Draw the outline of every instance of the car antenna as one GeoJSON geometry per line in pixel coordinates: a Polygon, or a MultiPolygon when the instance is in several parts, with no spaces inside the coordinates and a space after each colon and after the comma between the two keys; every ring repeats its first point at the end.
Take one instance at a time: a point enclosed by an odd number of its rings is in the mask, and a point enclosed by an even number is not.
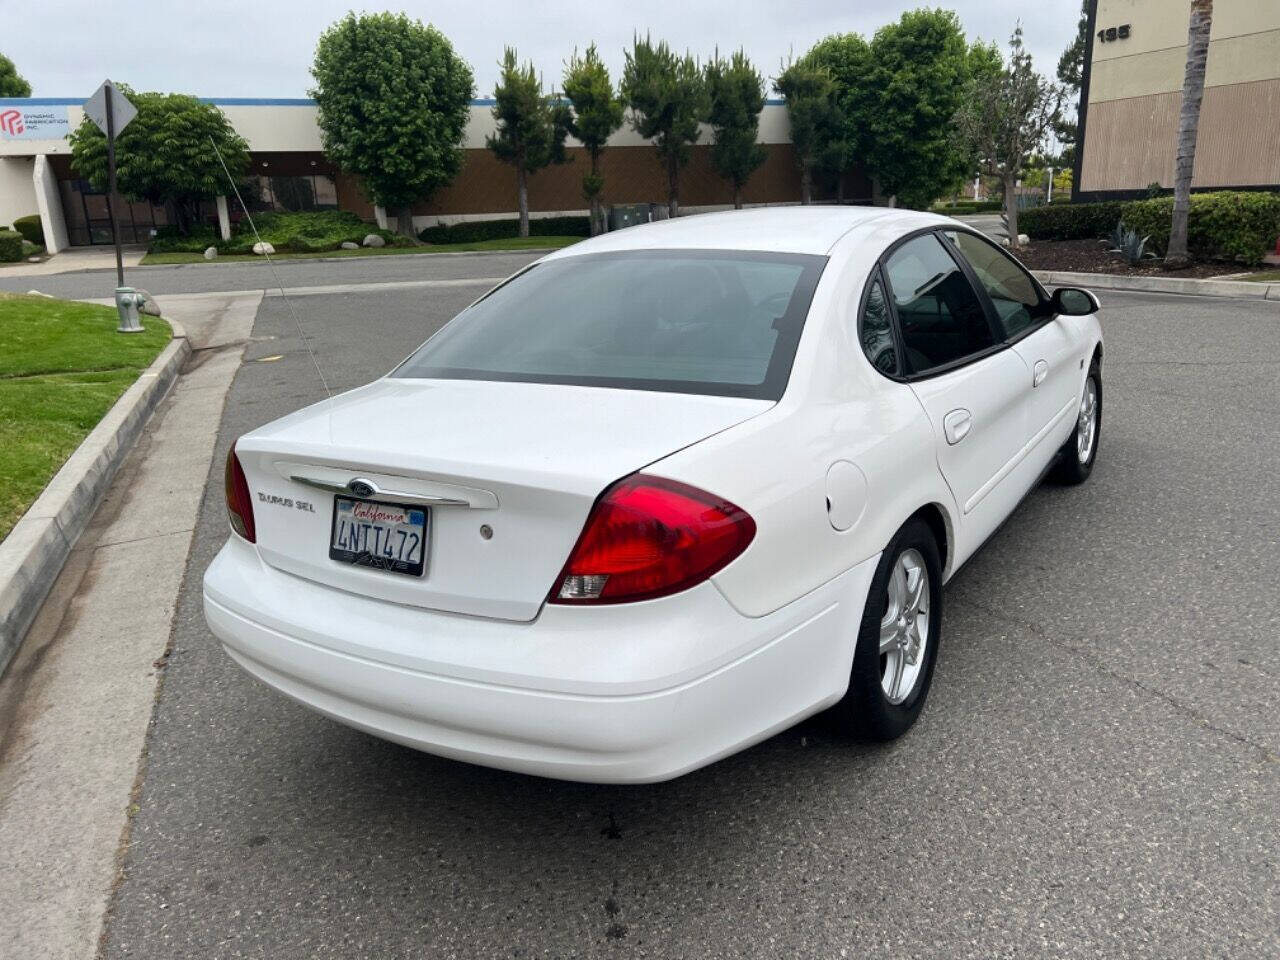
{"type": "Polygon", "coordinates": [[[309,338],[305,332],[292,302],[287,293],[276,268],[257,229],[237,186],[212,136],[208,139],[255,237],[256,242],[271,270],[277,286],[288,307],[303,343],[313,364],[327,396],[331,398],[333,394],[321,369],[309,338]]]}

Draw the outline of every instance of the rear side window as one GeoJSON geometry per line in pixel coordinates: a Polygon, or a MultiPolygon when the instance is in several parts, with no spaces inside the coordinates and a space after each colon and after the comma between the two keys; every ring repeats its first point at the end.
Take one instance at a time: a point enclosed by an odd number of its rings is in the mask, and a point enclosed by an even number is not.
{"type": "Polygon", "coordinates": [[[959,361],[994,346],[995,340],[983,306],[965,275],[936,235],[926,234],[908,241],[894,251],[887,261],[885,270],[892,293],[908,364],[912,371],[918,373],[959,361]]]}
{"type": "Polygon", "coordinates": [[[515,381],[611,387],[778,399],[784,390],[813,293],[827,258],[821,256],[727,251],[645,250],[565,257],[533,266],[461,313],[395,372],[398,377],[515,381]]]}
{"type": "Polygon", "coordinates": [[[966,232],[956,231],[947,233],[968,262],[992,301],[1006,337],[1011,338],[1035,324],[1043,314],[1040,295],[1032,279],[1010,256],[993,244],[966,232]]]}
{"type": "Polygon", "coordinates": [[[899,372],[896,347],[893,339],[888,307],[882,282],[877,274],[873,280],[867,293],[860,321],[860,338],[862,347],[869,361],[880,371],[892,375],[899,372]]]}

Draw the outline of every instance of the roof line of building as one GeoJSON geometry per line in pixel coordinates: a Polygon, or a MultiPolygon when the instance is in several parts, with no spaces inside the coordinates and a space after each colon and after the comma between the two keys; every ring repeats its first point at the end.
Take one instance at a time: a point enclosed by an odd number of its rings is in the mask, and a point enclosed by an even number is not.
{"type": "MultiPolygon", "coordinates": [[[[315,106],[315,100],[308,98],[254,98],[232,97],[204,97],[198,98],[201,102],[224,106],[315,106]]],[[[22,106],[27,107],[50,106],[82,106],[87,98],[72,98],[38,97],[36,98],[0,98],[0,106],[22,106]]],[[[492,106],[497,102],[492,98],[475,98],[471,100],[471,106],[492,106]]],[[[765,101],[766,106],[783,106],[785,101],[779,99],[769,99],[765,101]]]]}

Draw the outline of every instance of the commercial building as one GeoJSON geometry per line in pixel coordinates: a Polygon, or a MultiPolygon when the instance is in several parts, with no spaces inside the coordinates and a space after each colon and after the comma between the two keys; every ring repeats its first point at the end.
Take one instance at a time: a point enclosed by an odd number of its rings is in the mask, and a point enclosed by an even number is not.
{"type": "MultiPolygon", "coordinates": [[[[1089,21],[1089,39],[1081,90],[1083,139],[1074,178],[1074,197],[1085,200],[1134,197],[1155,183],[1172,188],[1188,36],[1190,0],[1092,0],[1089,21]]],[[[1263,188],[1280,189],[1280,0],[1215,0],[1207,64],[1205,93],[1201,109],[1192,189],[1263,188]]]]}
{"type": "MultiPolygon", "coordinates": [[[[26,214],[40,213],[50,248],[111,242],[106,198],[73,170],[67,136],[82,121],[82,99],[0,99],[0,226],[26,214]]],[[[357,179],[337,170],[324,156],[313,100],[252,99],[213,99],[251,148],[251,172],[258,178],[261,204],[281,209],[338,208],[384,224],[387,213],[370,205],[357,179]]],[[[515,215],[516,195],[514,168],[499,162],[485,146],[485,136],[493,132],[492,100],[474,100],[464,138],[465,162],[460,175],[448,186],[413,206],[415,228],[462,219],[515,215]]],[[[612,137],[602,159],[606,204],[630,204],[665,200],[665,175],[652,145],[625,126],[612,137]]],[[[780,101],[769,101],[760,118],[760,136],[767,158],[745,187],[744,200],[750,204],[793,203],[800,199],[800,178],[790,140],[786,108],[780,101]]],[[[586,213],[580,182],[589,162],[584,148],[570,140],[570,162],[542,170],[529,179],[529,202],[534,215],[586,213]]],[[[688,209],[722,206],[732,202],[731,186],[713,171],[710,161],[710,131],[705,128],[681,177],[681,204],[688,209]]],[[[118,206],[124,242],[145,242],[153,230],[169,222],[169,211],[146,202],[118,206]]],[[[846,177],[842,193],[847,202],[871,202],[873,186],[857,172],[846,177]]],[[[224,226],[236,216],[234,204],[210,203],[205,217],[224,226]]]]}

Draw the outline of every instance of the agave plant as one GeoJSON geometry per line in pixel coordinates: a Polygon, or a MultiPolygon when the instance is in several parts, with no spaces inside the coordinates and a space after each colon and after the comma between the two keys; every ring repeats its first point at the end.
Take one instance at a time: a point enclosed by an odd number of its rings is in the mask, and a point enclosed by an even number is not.
{"type": "Polygon", "coordinates": [[[1147,251],[1146,246],[1149,236],[1139,237],[1137,231],[1124,228],[1123,224],[1118,224],[1112,236],[1112,247],[1108,252],[1121,254],[1129,265],[1136,266],[1147,260],[1156,259],[1157,255],[1153,252],[1147,251]]]}
{"type": "Polygon", "coordinates": [[[1105,244],[1109,244],[1109,252],[1113,252],[1123,247],[1125,232],[1125,228],[1122,221],[1118,221],[1116,225],[1111,233],[1109,241],[1101,241],[1105,244]]]}

